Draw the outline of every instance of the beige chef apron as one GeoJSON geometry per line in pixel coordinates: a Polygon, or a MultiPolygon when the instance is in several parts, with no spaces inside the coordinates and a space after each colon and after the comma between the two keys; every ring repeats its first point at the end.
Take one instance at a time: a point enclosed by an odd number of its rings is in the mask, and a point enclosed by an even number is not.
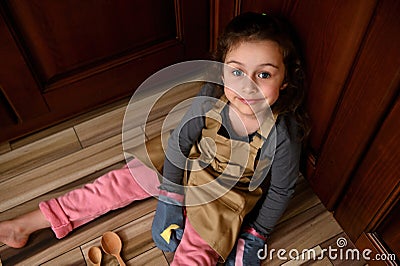
{"type": "Polygon", "coordinates": [[[253,209],[263,192],[260,186],[252,190],[248,188],[254,174],[257,163],[266,165],[270,162],[257,162],[256,158],[258,151],[264,143],[261,135],[266,138],[274,124],[274,118],[266,119],[257,133],[250,142],[229,139],[218,134],[222,123],[221,112],[228,101],[224,95],[206,115],[205,124],[200,141],[193,146],[189,156],[187,172],[185,177],[186,193],[185,199],[187,216],[191,224],[203,239],[225,260],[234,246],[240,232],[244,217],[253,209]]]}

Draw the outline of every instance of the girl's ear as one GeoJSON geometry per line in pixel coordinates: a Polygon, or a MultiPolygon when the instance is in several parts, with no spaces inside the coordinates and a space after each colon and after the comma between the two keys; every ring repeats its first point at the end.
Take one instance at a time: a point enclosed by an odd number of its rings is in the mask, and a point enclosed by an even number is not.
{"type": "Polygon", "coordinates": [[[280,88],[280,90],[283,90],[287,87],[288,83],[286,82],[285,84],[284,82],[280,88]]]}

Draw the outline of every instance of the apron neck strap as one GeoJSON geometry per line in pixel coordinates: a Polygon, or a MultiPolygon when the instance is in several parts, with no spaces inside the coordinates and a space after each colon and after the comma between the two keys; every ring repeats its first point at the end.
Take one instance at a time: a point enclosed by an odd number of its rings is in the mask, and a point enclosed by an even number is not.
{"type": "MultiPolygon", "coordinates": [[[[228,104],[228,100],[224,94],[216,102],[211,110],[206,113],[206,117],[205,122],[207,128],[213,128],[213,134],[217,134],[219,129],[222,124],[222,120],[221,113],[224,107],[228,104]],[[211,123],[215,123],[217,121],[219,125],[218,127],[210,127],[211,123]]],[[[257,131],[250,144],[257,149],[261,148],[265,140],[269,135],[276,121],[278,115],[272,114],[266,118],[263,122],[261,126],[257,131]]],[[[208,136],[211,137],[213,136],[208,136]]]]}

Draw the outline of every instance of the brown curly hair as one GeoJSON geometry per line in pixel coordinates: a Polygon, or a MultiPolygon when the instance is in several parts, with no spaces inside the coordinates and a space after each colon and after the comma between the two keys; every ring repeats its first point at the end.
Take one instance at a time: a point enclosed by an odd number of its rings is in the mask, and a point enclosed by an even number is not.
{"type": "Polygon", "coordinates": [[[216,61],[225,62],[226,55],[230,50],[241,42],[250,41],[270,40],[276,42],[280,46],[283,56],[283,62],[285,66],[285,77],[284,82],[288,85],[281,91],[278,99],[271,107],[275,114],[292,114],[295,118],[299,126],[299,138],[303,140],[309,134],[309,120],[304,107],[305,95],[305,74],[302,57],[298,47],[300,47],[297,36],[288,22],[282,17],[271,14],[263,14],[248,12],[235,17],[226,27],[218,39],[217,48],[213,56],[216,61]]]}

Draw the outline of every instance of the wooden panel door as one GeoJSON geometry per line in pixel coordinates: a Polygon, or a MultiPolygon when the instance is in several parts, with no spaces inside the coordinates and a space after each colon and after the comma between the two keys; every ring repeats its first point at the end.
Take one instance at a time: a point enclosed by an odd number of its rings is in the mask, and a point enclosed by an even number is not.
{"type": "Polygon", "coordinates": [[[372,243],[377,243],[382,242],[391,252],[395,253],[400,259],[400,221],[399,217],[400,211],[400,166],[399,162],[400,154],[400,97],[398,97],[393,107],[382,125],[355,173],[351,183],[348,187],[336,210],[334,215],[344,230],[354,242],[358,242],[360,238],[370,238],[372,243]]]}
{"type": "Polygon", "coordinates": [[[8,0],[0,2],[0,54],[2,62],[0,69],[0,116],[1,120],[0,141],[10,140],[24,134],[93,108],[133,94],[134,90],[149,76],[162,68],[181,61],[192,59],[204,59],[207,55],[209,47],[209,5],[207,1],[155,0],[144,1],[138,0],[89,0],[85,1],[73,0],[58,1],[48,0],[8,0]]]}
{"type": "Polygon", "coordinates": [[[360,162],[380,126],[383,122],[387,113],[398,92],[400,81],[400,52],[398,48],[400,44],[399,30],[400,26],[400,2],[393,0],[383,0],[378,3],[363,41],[348,77],[333,117],[317,162],[314,174],[308,178],[321,199],[330,210],[334,210],[335,206],[340,202],[344,191],[353,178],[353,173],[360,162]]]}

